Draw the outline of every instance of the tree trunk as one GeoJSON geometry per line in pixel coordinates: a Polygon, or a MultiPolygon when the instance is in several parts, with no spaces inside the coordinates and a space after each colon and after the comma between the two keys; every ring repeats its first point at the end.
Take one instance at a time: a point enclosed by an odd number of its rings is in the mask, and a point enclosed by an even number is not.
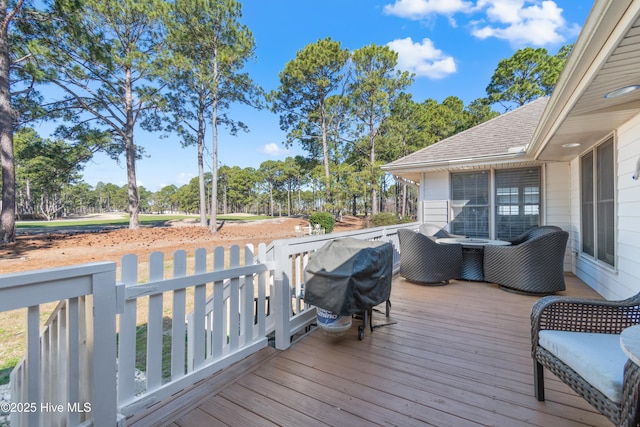
{"type": "MultiPolygon", "coordinates": [[[[218,130],[217,126],[218,104],[218,94],[216,91],[212,105],[212,158],[213,162],[212,169],[212,186],[211,199],[210,222],[209,228],[212,233],[217,233],[217,206],[218,162],[218,130]]],[[[219,84],[218,77],[218,62],[217,49],[214,49],[213,75],[216,86],[219,84]]]]}
{"type": "Polygon", "coordinates": [[[321,121],[321,134],[322,142],[323,160],[325,179],[325,204],[330,203],[331,201],[331,193],[330,189],[331,179],[329,167],[329,158],[327,140],[327,134],[326,123],[323,110],[321,121]]]}
{"type": "Polygon", "coordinates": [[[301,189],[301,185],[299,177],[297,182],[298,190],[298,203],[297,212],[298,214],[302,213],[302,208],[301,189]]]}
{"type": "Polygon", "coordinates": [[[378,198],[377,200],[378,195],[376,186],[375,169],[375,135],[374,126],[371,120],[369,126],[370,152],[370,159],[369,157],[370,165],[371,194],[371,212],[372,216],[377,214],[379,211],[378,198]]]}
{"type": "Polygon", "coordinates": [[[212,127],[212,137],[213,141],[212,154],[212,159],[213,163],[212,168],[212,183],[211,200],[210,221],[209,228],[212,233],[217,233],[217,191],[218,169],[218,142],[217,119],[217,102],[213,102],[212,127]]]}
{"type": "Polygon", "coordinates": [[[198,114],[199,116],[199,122],[197,140],[197,158],[198,166],[199,188],[199,198],[200,204],[199,208],[200,214],[200,224],[203,228],[207,226],[206,209],[207,202],[206,197],[204,173],[204,118],[201,109],[198,114]]]}
{"type": "Polygon", "coordinates": [[[125,145],[125,151],[127,170],[128,194],[129,220],[129,229],[135,229],[139,228],[139,203],[135,165],[136,157],[136,149],[133,137],[134,122],[133,113],[133,103],[131,77],[131,70],[127,68],[126,72],[125,91],[126,112],[125,135],[124,141],[125,145]]]}
{"type": "Polygon", "coordinates": [[[402,184],[402,192],[401,201],[402,205],[401,209],[402,217],[405,217],[407,214],[407,185],[403,183],[402,184]]]}
{"type": "Polygon", "coordinates": [[[223,189],[223,214],[227,214],[228,213],[228,209],[227,202],[228,204],[227,195],[227,185],[225,185],[223,189]]]}
{"type": "Polygon", "coordinates": [[[269,184],[269,206],[270,216],[273,217],[274,215],[274,209],[273,190],[273,185],[270,181],[269,184]]]}
{"type": "Polygon", "coordinates": [[[30,188],[30,180],[26,178],[25,183],[25,197],[24,208],[26,213],[33,213],[33,207],[32,209],[33,204],[32,199],[30,188]]]}
{"type": "Polygon", "coordinates": [[[15,161],[13,147],[13,132],[11,100],[9,77],[10,61],[9,48],[6,11],[6,1],[1,1],[0,6],[0,12],[3,16],[4,20],[0,37],[0,163],[2,171],[2,197],[0,215],[0,244],[8,243],[15,241],[16,235],[16,202],[15,161]]]}

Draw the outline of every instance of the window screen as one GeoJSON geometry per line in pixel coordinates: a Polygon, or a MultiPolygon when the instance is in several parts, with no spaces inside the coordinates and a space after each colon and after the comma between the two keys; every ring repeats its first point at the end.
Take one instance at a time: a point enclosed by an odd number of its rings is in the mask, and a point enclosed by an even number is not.
{"type": "Polygon", "coordinates": [[[451,174],[451,196],[453,213],[454,217],[451,223],[451,231],[456,234],[461,234],[470,237],[489,237],[489,229],[488,225],[489,217],[489,171],[480,171],[482,172],[458,173],[451,174]]]}
{"type": "Polygon", "coordinates": [[[595,252],[594,221],[594,176],[593,161],[594,157],[592,151],[581,158],[581,218],[582,222],[581,226],[582,252],[593,256],[595,252]]]}
{"type": "Polygon", "coordinates": [[[597,258],[611,265],[614,265],[615,245],[615,191],[614,168],[614,150],[613,141],[612,139],[598,147],[596,151],[597,159],[597,208],[596,212],[597,222],[597,258]]]}
{"type": "Polygon", "coordinates": [[[509,240],[536,226],[540,224],[540,168],[527,168],[519,169],[496,170],[495,177],[496,238],[503,240],[509,240]]]}
{"type": "Polygon", "coordinates": [[[580,158],[581,171],[581,238],[582,242],[581,247],[583,252],[611,265],[615,265],[615,161],[614,142],[611,138],[580,158]]]}

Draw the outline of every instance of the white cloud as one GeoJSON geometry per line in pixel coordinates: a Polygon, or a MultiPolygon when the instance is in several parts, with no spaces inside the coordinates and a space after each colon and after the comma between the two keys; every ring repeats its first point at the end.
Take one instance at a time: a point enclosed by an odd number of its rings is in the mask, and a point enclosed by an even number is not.
{"type": "Polygon", "coordinates": [[[563,16],[563,11],[554,0],[479,0],[475,2],[462,0],[395,0],[392,4],[388,4],[383,8],[386,14],[414,20],[428,20],[438,15],[446,16],[451,27],[459,26],[453,16],[462,13],[471,17],[472,20],[468,22],[472,35],[480,39],[495,38],[508,41],[513,47],[558,45],[577,35],[581,29],[575,24],[568,24],[563,16]]]}
{"type": "Polygon", "coordinates": [[[394,4],[386,5],[383,10],[387,14],[415,20],[420,20],[434,14],[449,15],[466,11],[473,7],[472,3],[461,0],[396,0],[394,4]]]}
{"type": "Polygon", "coordinates": [[[265,154],[275,157],[287,154],[290,151],[287,149],[283,149],[281,145],[274,143],[269,143],[265,145],[264,145],[259,151],[265,154]]]}
{"type": "Polygon", "coordinates": [[[514,23],[520,21],[520,15],[525,2],[524,0],[479,0],[477,3],[477,8],[482,9],[486,8],[487,10],[486,14],[488,19],[493,22],[514,23]]]}
{"type": "Polygon", "coordinates": [[[433,41],[427,38],[423,39],[422,42],[415,42],[410,38],[392,40],[387,46],[398,53],[398,68],[405,71],[409,71],[415,73],[417,77],[428,77],[434,79],[440,79],[456,72],[457,70],[455,61],[453,57],[445,54],[440,50],[435,48],[433,41]]]}
{"type": "Polygon", "coordinates": [[[478,8],[486,9],[487,21],[476,22],[471,34],[481,39],[492,37],[509,41],[514,46],[541,46],[563,43],[569,35],[574,36],[578,30],[574,24],[570,28],[562,15],[563,11],[554,1],[496,0],[479,0],[477,4],[478,8]]]}

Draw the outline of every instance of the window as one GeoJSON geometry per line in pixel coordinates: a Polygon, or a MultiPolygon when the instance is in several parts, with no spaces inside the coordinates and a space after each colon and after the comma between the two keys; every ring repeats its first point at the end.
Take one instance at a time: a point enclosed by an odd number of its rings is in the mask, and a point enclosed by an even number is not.
{"type": "Polygon", "coordinates": [[[594,174],[593,169],[594,157],[592,151],[581,158],[581,210],[582,222],[581,226],[582,248],[582,252],[593,256],[595,247],[594,228],[594,174]]]}
{"type": "Polygon", "coordinates": [[[489,196],[491,175],[490,171],[459,173],[451,173],[451,199],[453,214],[453,219],[451,223],[451,231],[456,234],[460,234],[472,237],[490,238],[489,226],[491,207],[494,213],[495,230],[496,238],[506,240],[513,238],[540,223],[540,205],[541,201],[540,188],[541,173],[538,167],[533,168],[496,170],[494,176],[494,206],[490,206],[490,200],[489,196]]]}
{"type": "Polygon", "coordinates": [[[452,206],[454,218],[451,223],[451,231],[456,234],[460,234],[472,237],[489,237],[489,171],[480,171],[482,172],[460,173],[455,173],[451,175],[451,192],[452,206]]]}
{"type": "Polygon", "coordinates": [[[539,225],[540,203],[540,168],[528,168],[526,169],[516,169],[496,170],[495,175],[495,206],[496,238],[504,240],[509,240],[521,234],[532,227],[539,225]]]}
{"type": "Polygon", "coordinates": [[[610,265],[615,265],[615,162],[613,137],[580,158],[581,187],[581,226],[582,252],[610,265]]]}

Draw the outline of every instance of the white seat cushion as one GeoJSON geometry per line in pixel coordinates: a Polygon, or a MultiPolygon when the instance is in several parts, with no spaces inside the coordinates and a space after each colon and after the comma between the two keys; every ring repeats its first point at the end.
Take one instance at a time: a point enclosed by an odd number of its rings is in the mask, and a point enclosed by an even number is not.
{"type": "Polygon", "coordinates": [[[606,334],[544,330],[539,332],[539,344],[557,357],[610,399],[615,402],[620,403],[621,399],[624,370],[624,366],[628,358],[621,349],[620,342],[620,334],[606,334]]]}

